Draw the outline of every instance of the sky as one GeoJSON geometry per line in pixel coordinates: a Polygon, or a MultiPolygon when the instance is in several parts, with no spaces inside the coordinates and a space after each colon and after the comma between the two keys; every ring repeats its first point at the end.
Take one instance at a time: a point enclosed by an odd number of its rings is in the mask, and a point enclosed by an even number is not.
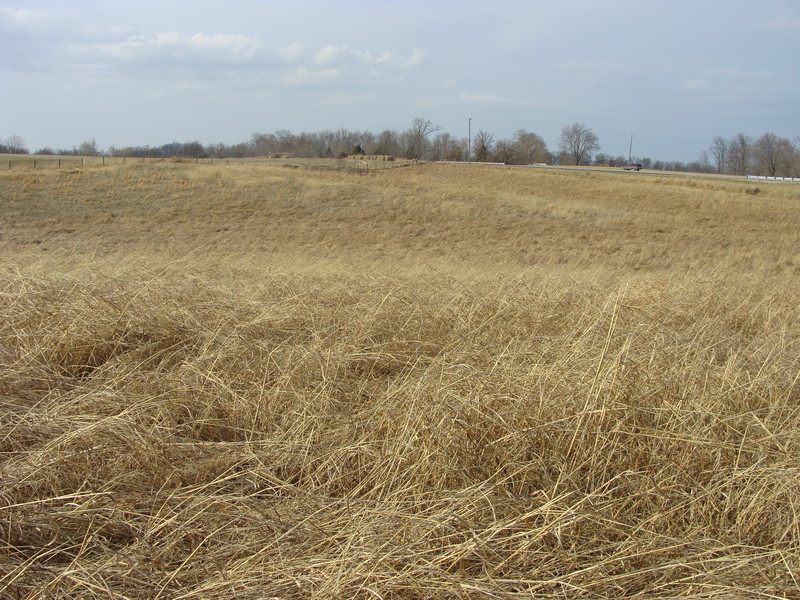
{"type": "Polygon", "coordinates": [[[415,117],[425,118],[459,139],[482,128],[497,140],[511,138],[518,128],[539,134],[554,151],[563,126],[580,122],[594,131],[604,154],[627,156],[632,141],[634,156],[685,162],[697,160],[715,136],[776,134],[794,141],[800,136],[800,0],[529,0],[525,1],[447,0],[0,0],[0,138],[21,135],[30,151],[46,147],[70,149],[93,138],[99,148],[165,144],[173,141],[233,144],[250,140],[253,134],[287,130],[297,133],[344,128],[355,131],[407,130],[415,117]]]}

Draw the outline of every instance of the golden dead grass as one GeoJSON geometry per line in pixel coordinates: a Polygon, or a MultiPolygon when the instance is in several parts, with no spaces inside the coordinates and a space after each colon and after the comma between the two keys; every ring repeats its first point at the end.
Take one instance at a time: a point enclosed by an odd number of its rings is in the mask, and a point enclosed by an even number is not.
{"type": "Polygon", "coordinates": [[[797,598],[800,563],[800,358],[798,186],[765,187],[756,195],[739,181],[426,165],[368,177],[254,165],[220,166],[168,163],[1,175],[0,396],[0,587],[9,598],[797,598]]]}

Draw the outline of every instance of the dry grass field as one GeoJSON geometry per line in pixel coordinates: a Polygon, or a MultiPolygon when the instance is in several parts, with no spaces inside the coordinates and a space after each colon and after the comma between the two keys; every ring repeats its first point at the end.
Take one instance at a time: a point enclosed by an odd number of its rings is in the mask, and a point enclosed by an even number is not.
{"type": "Polygon", "coordinates": [[[260,164],[164,163],[42,170],[8,169],[0,178],[0,598],[453,600],[457,599],[800,598],[800,186],[702,178],[424,164],[366,176],[260,164]]]}

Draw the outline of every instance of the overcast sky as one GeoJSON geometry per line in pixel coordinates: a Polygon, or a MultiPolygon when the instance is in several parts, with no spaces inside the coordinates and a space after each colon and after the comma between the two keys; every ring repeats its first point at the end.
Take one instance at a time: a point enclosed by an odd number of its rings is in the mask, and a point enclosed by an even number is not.
{"type": "Polygon", "coordinates": [[[474,132],[482,128],[502,140],[521,128],[540,134],[554,151],[562,126],[579,121],[596,131],[603,153],[627,156],[631,134],[634,155],[665,160],[695,161],[715,136],[729,137],[740,132],[756,137],[768,131],[793,140],[800,135],[800,0],[608,0],[489,1],[485,0],[281,0],[0,0],[0,138],[20,134],[31,151],[44,147],[71,148],[93,137],[100,148],[192,141],[231,144],[249,140],[253,133],[288,129],[295,133],[341,128],[374,131],[407,129],[415,116],[429,119],[456,137],[467,137],[469,117],[474,132]]]}

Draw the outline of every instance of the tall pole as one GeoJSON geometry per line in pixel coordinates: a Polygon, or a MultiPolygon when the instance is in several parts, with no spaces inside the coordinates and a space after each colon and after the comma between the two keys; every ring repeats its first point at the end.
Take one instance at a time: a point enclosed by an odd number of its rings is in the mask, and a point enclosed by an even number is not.
{"type": "Polygon", "coordinates": [[[632,148],[633,134],[631,134],[629,149],[629,157],[628,164],[631,164],[632,162],[632,148]]]}
{"type": "Polygon", "coordinates": [[[469,118],[468,131],[468,162],[471,166],[471,118],[469,118]]]}

